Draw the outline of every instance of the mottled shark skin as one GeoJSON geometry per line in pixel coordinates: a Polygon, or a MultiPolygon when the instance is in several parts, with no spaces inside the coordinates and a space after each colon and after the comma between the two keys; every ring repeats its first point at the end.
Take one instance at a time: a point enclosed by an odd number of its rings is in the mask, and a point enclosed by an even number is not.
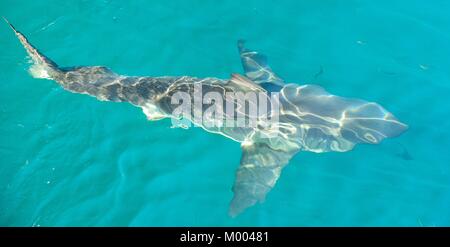
{"type": "MultiPolygon", "coordinates": [[[[151,121],[174,117],[172,113],[176,107],[170,101],[177,92],[183,92],[193,96],[195,85],[201,85],[203,95],[209,92],[216,92],[223,96],[228,92],[250,91],[269,92],[279,92],[279,107],[277,128],[269,127],[205,127],[204,122],[192,118],[188,120],[210,132],[220,134],[241,143],[242,155],[233,188],[234,196],[230,205],[229,214],[234,216],[258,202],[264,201],[266,195],[274,186],[280,175],[283,168],[298,151],[323,152],[347,152],[359,143],[377,144],[387,137],[394,137],[406,130],[407,126],[399,121],[390,113],[378,104],[356,99],[345,98],[333,95],[316,85],[287,84],[268,67],[266,57],[260,53],[246,49],[243,41],[238,41],[238,48],[246,76],[234,74],[230,79],[200,78],[185,76],[143,77],[118,75],[106,67],[98,66],[60,67],[30,44],[23,34],[18,31],[6,20],[33,61],[30,71],[34,77],[54,80],[65,89],[71,92],[89,95],[103,101],[128,102],[141,108],[151,121]],[[269,135],[276,131],[278,135],[269,135]]],[[[204,112],[206,106],[193,104],[193,112],[197,111],[204,112]]]]}

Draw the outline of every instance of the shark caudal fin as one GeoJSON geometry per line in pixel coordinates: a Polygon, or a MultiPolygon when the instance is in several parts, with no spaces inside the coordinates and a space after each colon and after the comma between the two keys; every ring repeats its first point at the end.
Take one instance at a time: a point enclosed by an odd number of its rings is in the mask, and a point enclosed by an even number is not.
{"type": "Polygon", "coordinates": [[[57,64],[50,59],[44,55],[31,44],[24,35],[20,32],[3,16],[4,21],[8,24],[15,34],[21,43],[32,60],[33,64],[30,68],[30,72],[32,76],[36,78],[40,78],[51,79],[55,77],[55,75],[61,72],[57,64]]]}

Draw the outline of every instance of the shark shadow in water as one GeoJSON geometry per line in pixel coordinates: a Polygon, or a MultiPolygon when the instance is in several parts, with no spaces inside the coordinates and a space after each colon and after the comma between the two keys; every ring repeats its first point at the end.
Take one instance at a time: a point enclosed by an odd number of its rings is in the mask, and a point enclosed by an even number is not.
{"type": "MultiPolygon", "coordinates": [[[[174,117],[173,112],[175,108],[171,101],[172,97],[180,92],[193,96],[196,86],[202,85],[202,94],[216,92],[225,98],[225,93],[254,91],[260,93],[279,92],[279,111],[276,112],[278,120],[274,127],[262,125],[255,127],[235,127],[205,126],[201,119],[189,118],[188,120],[210,132],[223,135],[241,143],[242,155],[233,188],[234,196],[230,203],[229,214],[234,216],[258,202],[262,202],[278,180],[282,170],[293,156],[300,151],[307,151],[319,153],[332,151],[343,152],[351,150],[355,144],[362,143],[376,144],[388,137],[394,137],[406,130],[407,126],[399,121],[390,113],[378,104],[356,99],[345,98],[333,95],[316,85],[287,84],[268,67],[266,57],[260,53],[246,49],[242,41],[237,43],[245,75],[234,74],[230,79],[208,78],[200,78],[185,76],[144,77],[119,75],[104,66],[60,67],[30,44],[25,36],[17,30],[6,20],[33,61],[30,71],[34,77],[54,80],[66,90],[76,93],[87,94],[103,101],[128,102],[141,108],[150,120],[174,117]],[[273,135],[275,128],[277,134],[273,135]]],[[[204,112],[207,106],[194,104],[193,112],[204,112]]]]}

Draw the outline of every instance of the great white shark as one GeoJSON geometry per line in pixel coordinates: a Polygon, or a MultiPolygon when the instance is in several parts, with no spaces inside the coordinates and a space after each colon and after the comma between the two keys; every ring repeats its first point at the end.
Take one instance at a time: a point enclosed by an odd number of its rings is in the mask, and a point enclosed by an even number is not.
{"type": "MultiPolygon", "coordinates": [[[[173,97],[180,92],[194,97],[195,87],[201,86],[203,95],[214,91],[225,98],[227,93],[240,92],[279,93],[278,103],[279,111],[269,111],[272,115],[276,114],[277,123],[269,125],[260,124],[249,127],[205,126],[205,119],[187,118],[190,122],[210,132],[220,134],[241,143],[242,153],[240,163],[232,189],[234,193],[229,209],[229,215],[234,216],[258,202],[264,201],[267,193],[273,188],[283,169],[294,155],[302,150],[318,153],[334,151],[339,152],[351,151],[357,143],[376,144],[389,137],[397,136],[407,129],[407,125],[402,123],[379,104],[362,100],[341,97],[330,94],[320,86],[307,84],[303,85],[287,83],[271,70],[264,55],[246,48],[243,41],[238,41],[238,48],[245,75],[233,74],[230,79],[204,78],[185,76],[142,77],[120,75],[103,66],[89,66],[61,67],[34,47],[25,36],[4,18],[19,40],[32,60],[30,72],[33,77],[54,80],[65,89],[71,92],[89,95],[103,101],[126,102],[141,108],[151,121],[166,118],[179,118],[172,114],[178,105],[173,105],[173,97]]],[[[207,105],[194,103],[192,112],[205,112],[207,105]]]]}

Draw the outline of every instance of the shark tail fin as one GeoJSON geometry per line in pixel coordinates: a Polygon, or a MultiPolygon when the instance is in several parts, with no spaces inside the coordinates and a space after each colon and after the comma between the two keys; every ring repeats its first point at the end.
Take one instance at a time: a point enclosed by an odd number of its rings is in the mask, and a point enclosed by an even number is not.
{"type": "Polygon", "coordinates": [[[49,58],[44,55],[30,43],[26,37],[20,32],[4,17],[3,18],[13,31],[21,43],[32,60],[33,64],[30,69],[31,75],[36,78],[44,78],[49,79],[54,78],[56,74],[60,73],[61,71],[56,63],[49,58]]]}

